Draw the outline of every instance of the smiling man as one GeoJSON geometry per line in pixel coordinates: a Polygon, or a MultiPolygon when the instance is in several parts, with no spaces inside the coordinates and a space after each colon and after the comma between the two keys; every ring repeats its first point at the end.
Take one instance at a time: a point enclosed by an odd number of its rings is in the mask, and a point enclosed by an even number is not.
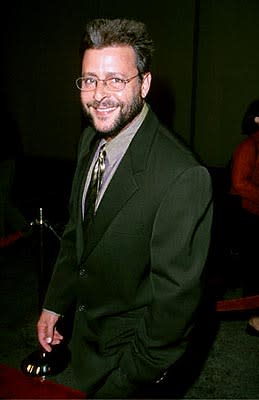
{"type": "Polygon", "coordinates": [[[57,322],[73,302],[77,303],[71,343],[72,364],[79,388],[94,398],[125,398],[141,395],[146,384],[155,384],[184,353],[188,340],[188,335],[194,323],[202,292],[201,279],[209,248],[212,211],[211,181],[207,170],[199,164],[191,152],[178,141],[160,122],[145,100],[151,85],[150,67],[153,44],[144,24],[136,21],[121,19],[96,19],[87,24],[82,49],[82,75],[75,81],[81,93],[81,102],[90,124],[84,131],[79,145],[78,162],[73,183],[70,204],[70,218],[64,232],[59,253],[38,324],[38,338],[45,351],[51,351],[51,345],[58,345],[63,338],[56,328],[57,322]]]}
{"type": "Polygon", "coordinates": [[[82,67],[83,77],[78,79],[77,84],[81,90],[81,98],[84,109],[87,115],[98,132],[109,140],[120,132],[125,126],[129,125],[132,121],[141,111],[143,107],[143,101],[149,90],[151,80],[151,76],[149,72],[140,75],[137,69],[134,51],[131,47],[123,45],[116,47],[110,47],[98,49],[90,49],[86,51],[83,60],[82,67]],[[106,95],[108,88],[109,96],[106,95]]]}

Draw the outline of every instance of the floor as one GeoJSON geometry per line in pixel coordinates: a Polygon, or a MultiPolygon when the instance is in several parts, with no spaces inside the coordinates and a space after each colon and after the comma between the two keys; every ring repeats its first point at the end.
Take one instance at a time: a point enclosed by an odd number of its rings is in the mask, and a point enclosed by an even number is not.
{"type": "MultiPolygon", "coordinates": [[[[0,321],[0,363],[19,369],[23,360],[39,348],[36,336],[36,323],[39,315],[42,293],[51,273],[51,266],[55,259],[59,243],[57,236],[62,232],[70,188],[70,184],[74,166],[40,160],[29,161],[27,166],[17,174],[20,185],[16,190],[22,201],[21,206],[30,227],[27,236],[11,246],[0,250],[0,297],[2,313],[0,321]],[[43,220],[48,223],[43,228],[39,223],[39,207],[43,207],[43,220]],[[62,181],[58,177],[66,175],[66,182],[62,181]],[[38,277],[44,277],[44,281],[38,277]],[[34,176],[30,175],[33,170],[34,176]]],[[[247,335],[245,331],[248,316],[244,313],[214,313],[215,298],[228,298],[239,297],[242,292],[236,279],[238,266],[234,256],[226,260],[218,250],[222,234],[216,233],[220,240],[214,241],[216,245],[210,258],[210,283],[193,338],[193,343],[188,350],[184,361],[168,378],[169,386],[176,388],[177,398],[192,399],[259,399],[259,338],[247,335]],[[221,280],[224,273],[228,280],[221,280]]],[[[76,388],[70,365],[62,372],[48,379],[76,388]]],[[[216,213],[216,221],[220,220],[216,213]]],[[[172,398],[169,393],[167,398],[172,398]]]]}
{"type": "MultiPolygon", "coordinates": [[[[214,314],[207,305],[202,319],[199,323],[195,335],[195,347],[190,350],[183,370],[170,378],[185,387],[181,397],[187,399],[259,399],[259,338],[249,336],[245,333],[246,321],[246,315],[240,313],[232,314],[214,314]]],[[[38,348],[35,329],[39,311],[39,274],[42,267],[38,232],[32,234],[28,239],[21,239],[19,243],[1,251],[0,256],[1,267],[0,271],[1,287],[0,295],[2,308],[0,342],[0,363],[19,368],[22,361],[38,348]]],[[[66,370],[50,379],[72,387],[77,387],[69,365],[66,370]]],[[[56,238],[52,238],[52,246],[48,238],[48,248],[45,252],[45,262],[55,256],[55,251],[50,255],[50,247],[56,247],[55,242],[56,238]]],[[[240,295],[238,288],[232,288],[225,293],[225,297],[235,297],[240,295]]]]}

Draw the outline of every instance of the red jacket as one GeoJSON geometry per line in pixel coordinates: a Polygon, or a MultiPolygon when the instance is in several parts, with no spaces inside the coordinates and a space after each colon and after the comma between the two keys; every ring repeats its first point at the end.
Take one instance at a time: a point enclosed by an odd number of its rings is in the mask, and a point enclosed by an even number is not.
{"type": "Polygon", "coordinates": [[[233,154],[232,161],[231,186],[230,193],[234,195],[239,195],[241,198],[243,208],[254,214],[259,215],[259,130],[250,135],[238,145],[233,154]]]}

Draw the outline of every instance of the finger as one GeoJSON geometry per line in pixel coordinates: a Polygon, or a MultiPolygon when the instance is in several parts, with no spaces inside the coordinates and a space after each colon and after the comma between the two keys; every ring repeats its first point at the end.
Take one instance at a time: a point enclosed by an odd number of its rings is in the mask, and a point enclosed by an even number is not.
{"type": "Polygon", "coordinates": [[[59,345],[61,342],[61,340],[57,339],[53,339],[51,345],[55,346],[53,345],[59,345]]]}
{"type": "Polygon", "coordinates": [[[54,334],[53,339],[63,340],[61,339],[63,339],[63,335],[60,334],[56,328],[54,330],[54,334]]]}
{"type": "Polygon", "coordinates": [[[45,332],[38,331],[38,338],[39,342],[44,349],[45,350],[48,352],[50,352],[52,349],[50,345],[51,341],[52,343],[52,338],[47,336],[45,332]]]}
{"type": "Polygon", "coordinates": [[[38,335],[38,339],[41,345],[44,349],[45,350],[49,352],[51,351],[51,347],[50,345],[52,341],[53,337],[53,328],[46,323],[46,321],[40,319],[37,325],[38,335]]]}
{"type": "Polygon", "coordinates": [[[63,339],[63,337],[56,329],[55,327],[54,332],[53,338],[51,344],[53,345],[60,344],[63,339]]]}
{"type": "Polygon", "coordinates": [[[45,310],[44,310],[41,315],[37,325],[38,334],[38,338],[41,345],[48,353],[52,350],[51,345],[60,343],[60,342],[63,338],[63,336],[59,334],[59,332],[55,329],[54,328],[59,318],[59,316],[45,310]]]}

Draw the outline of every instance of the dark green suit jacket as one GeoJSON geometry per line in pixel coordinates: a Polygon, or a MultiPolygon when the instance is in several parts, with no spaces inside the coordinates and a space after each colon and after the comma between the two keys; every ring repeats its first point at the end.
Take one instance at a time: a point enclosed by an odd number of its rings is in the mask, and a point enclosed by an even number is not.
{"type": "Polygon", "coordinates": [[[149,110],[146,118],[130,145],[108,187],[100,204],[93,223],[84,232],[82,222],[81,200],[86,176],[94,151],[93,146],[95,131],[88,127],[83,135],[79,148],[78,163],[73,183],[70,205],[70,218],[62,239],[60,251],[45,301],[44,307],[63,314],[73,300],[77,303],[72,340],[72,361],[76,375],[80,383],[79,387],[89,393],[96,391],[96,397],[130,397],[139,384],[156,379],[183,354],[186,346],[186,336],[192,326],[201,295],[201,275],[205,264],[209,246],[212,215],[212,196],[211,181],[208,172],[178,140],[160,124],[153,112],[149,110]]]}

